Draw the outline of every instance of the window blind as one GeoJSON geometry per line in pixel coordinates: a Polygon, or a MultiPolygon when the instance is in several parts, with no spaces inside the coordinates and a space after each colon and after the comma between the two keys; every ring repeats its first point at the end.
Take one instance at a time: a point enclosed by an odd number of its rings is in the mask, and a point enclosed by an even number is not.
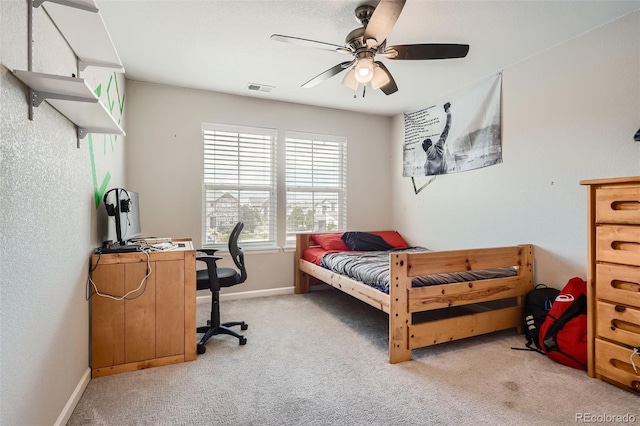
{"type": "Polygon", "coordinates": [[[291,242],[299,232],[346,230],[346,175],[347,171],[346,152],[346,138],[342,137],[314,135],[301,133],[285,132],[286,158],[286,229],[287,241],[291,242]]]}
{"type": "Polygon", "coordinates": [[[268,129],[205,123],[202,126],[204,159],[203,188],[204,209],[203,216],[203,244],[207,246],[226,245],[233,226],[241,219],[244,223],[244,229],[241,235],[241,242],[258,245],[276,246],[276,149],[277,131],[268,129]]]}

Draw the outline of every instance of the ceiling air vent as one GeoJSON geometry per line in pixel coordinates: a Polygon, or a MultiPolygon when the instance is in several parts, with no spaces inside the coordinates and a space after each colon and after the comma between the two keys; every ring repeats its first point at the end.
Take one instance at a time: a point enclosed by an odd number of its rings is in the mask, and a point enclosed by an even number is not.
{"type": "Polygon", "coordinates": [[[271,86],[253,83],[249,83],[247,87],[250,90],[254,91],[265,92],[267,93],[271,91],[275,87],[271,86]]]}

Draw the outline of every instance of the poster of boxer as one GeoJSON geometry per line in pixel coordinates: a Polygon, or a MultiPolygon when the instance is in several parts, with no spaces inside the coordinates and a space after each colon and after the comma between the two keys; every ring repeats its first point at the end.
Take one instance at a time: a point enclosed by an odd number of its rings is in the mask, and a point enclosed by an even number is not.
{"type": "Polygon", "coordinates": [[[501,74],[497,74],[478,83],[460,93],[445,98],[441,101],[426,108],[404,114],[403,176],[408,177],[437,175],[460,172],[490,166],[502,162],[501,141],[501,124],[500,105],[501,99],[501,74]]]}

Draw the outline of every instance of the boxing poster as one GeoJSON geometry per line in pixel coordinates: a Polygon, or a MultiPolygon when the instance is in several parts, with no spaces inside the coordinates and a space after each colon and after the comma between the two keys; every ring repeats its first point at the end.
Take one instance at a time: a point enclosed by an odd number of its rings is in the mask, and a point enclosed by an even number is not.
{"type": "Polygon", "coordinates": [[[450,96],[437,103],[426,108],[404,114],[403,176],[408,177],[437,175],[460,172],[490,166],[502,162],[501,141],[501,74],[497,74],[474,85],[461,93],[450,96]]]}

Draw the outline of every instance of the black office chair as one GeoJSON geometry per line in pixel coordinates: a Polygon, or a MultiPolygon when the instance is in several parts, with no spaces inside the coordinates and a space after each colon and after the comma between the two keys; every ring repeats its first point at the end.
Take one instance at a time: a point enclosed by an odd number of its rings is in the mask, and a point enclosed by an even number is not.
{"type": "Polygon", "coordinates": [[[226,334],[238,337],[240,345],[245,345],[247,341],[245,337],[230,328],[239,325],[243,331],[249,327],[244,321],[239,321],[220,323],[219,292],[221,287],[230,287],[244,282],[248,276],[245,268],[243,251],[238,246],[239,236],[244,226],[243,222],[237,222],[229,237],[229,251],[237,268],[218,268],[215,262],[223,258],[215,256],[216,249],[203,249],[197,250],[207,254],[207,256],[197,256],[196,259],[207,264],[207,270],[197,270],[197,290],[209,289],[212,293],[211,319],[207,321],[207,326],[197,327],[197,333],[205,333],[197,346],[197,353],[202,354],[206,352],[205,343],[213,336],[219,334],[226,334]]]}

